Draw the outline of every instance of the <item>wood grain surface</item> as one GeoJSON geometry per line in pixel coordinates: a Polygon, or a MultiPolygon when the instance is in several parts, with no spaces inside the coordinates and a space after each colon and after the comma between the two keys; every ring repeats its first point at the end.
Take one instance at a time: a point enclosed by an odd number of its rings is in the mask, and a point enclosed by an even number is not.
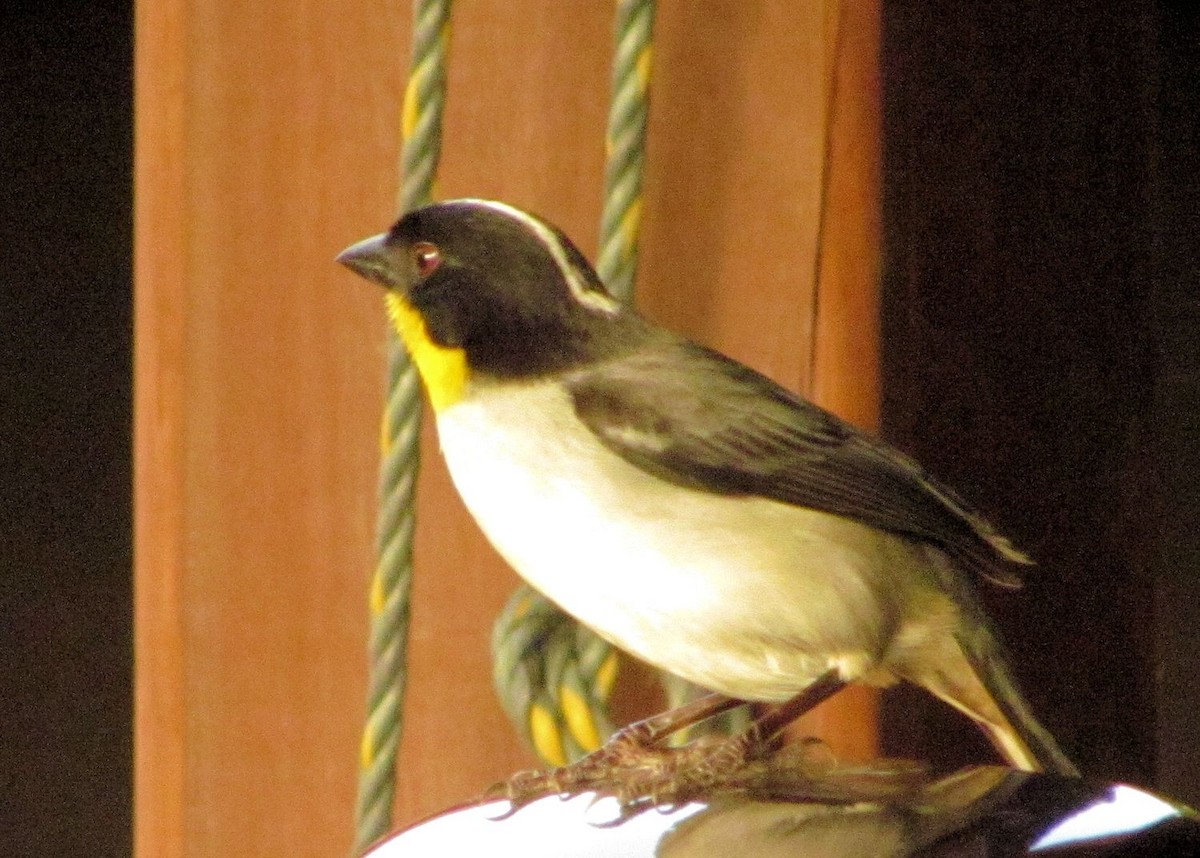
{"type": "MultiPolygon", "coordinates": [[[[138,856],[331,855],[350,849],[359,729],[365,705],[366,584],[373,560],[378,417],[383,387],[384,322],[378,293],[331,262],[341,247],[386,227],[395,214],[398,115],[409,35],[407,12],[369,0],[329,7],[222,0],[157,0],[138,4],[136,100],[136,847],[138,856]]],[[[793,389],[805,389],[860,423],[873,423],[877,405],[878,7],[871,3],[817,4],[729,3],[662,4],[657,30],[639,305],[649,315],[751,364],[793,389]],[[836,78],[828,216],[819,278],[814,275],[830,87],[836,78]]],[[[594,255],[600,207],[611,37],[610,5],[514,1],[461,3],[455,13],[440,195],[497,197],[545,214],[594,255]]],[[[408,822],[470,796],[533,759],[514,739],[490,688],[489,625],[516,581],[483,540],[450,487],[427,424],[419,494],[414,623],[396,822],[408,822]]],[[[811,722],[849,757],[874,748],[873,701],[843,694],[811,722]]],[[[632,713],[652,702],[623,702],[632,713]]]]}

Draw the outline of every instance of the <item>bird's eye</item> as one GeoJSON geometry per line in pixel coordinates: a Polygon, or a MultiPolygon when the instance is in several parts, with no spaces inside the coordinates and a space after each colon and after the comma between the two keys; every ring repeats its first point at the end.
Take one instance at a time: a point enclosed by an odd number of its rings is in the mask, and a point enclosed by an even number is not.
{"type": "Polygon", "coordinates": [[[434,272],[442,262],[442,257],[440,251],[434,244],[427,242],[417,242],[410,250],[410,254],[418,274],[421,277],[426,277],[434,272]]]}

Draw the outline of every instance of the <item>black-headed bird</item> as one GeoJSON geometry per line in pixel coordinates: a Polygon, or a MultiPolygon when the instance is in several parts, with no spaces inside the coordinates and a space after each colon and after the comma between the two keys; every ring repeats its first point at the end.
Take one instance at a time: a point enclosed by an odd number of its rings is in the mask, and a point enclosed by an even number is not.
{"type": "Polygon", "coordinates": [[[429,392],[444,461],[466,506],[495,548],[531,585],[605,639],[645,661],[717,693],[680,714],[660,715],[626,738],[652,746],[667,732],[743,700],[781,704],[759,721],[759,739],[848,683],[915,682],[978,722],[1006,761],[1019,769],[1075,774],[1075,768],[1023,701],[973,590],[979,578],[1015,587],[1013,568],[1030,561],[911,459],[730,358],[656,326],[609,294],[581,253],[561,231],[540,218],[503,203],[460,199],[414,210],[385,233],[355,244],[338,257],[348,267],[387,288],[389,313],[429,392]]]}

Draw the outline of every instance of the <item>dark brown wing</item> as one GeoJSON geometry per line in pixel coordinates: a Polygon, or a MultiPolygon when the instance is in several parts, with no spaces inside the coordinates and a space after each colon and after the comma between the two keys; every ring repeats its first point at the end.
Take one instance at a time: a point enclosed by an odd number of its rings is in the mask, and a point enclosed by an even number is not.
{"type": "Polygon", "coordinates": [[[929,477],[916,462],[739,363],[688,341],[671,339],[651,349],[579,371],[567,381],[577,415],[604,444],[626,460],[668,481],[716,493],[755,495],[848,517],[885,530],[937,545],[962,566],[1004,587],[1020,586],[1011,565],[1031,562],[951,492],[929,477]]]}

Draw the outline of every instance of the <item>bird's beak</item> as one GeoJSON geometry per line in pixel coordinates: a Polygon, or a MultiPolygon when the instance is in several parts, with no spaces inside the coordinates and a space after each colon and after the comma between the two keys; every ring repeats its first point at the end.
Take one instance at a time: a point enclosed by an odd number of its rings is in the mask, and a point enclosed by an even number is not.
{"type": "Polygon", "coordinates": [[[401,279],[394,263],[393,250],[387,245],[387,233],[382,233],[358,242],[340,253],[335,259],[360,275],[389,289],[401,286],[401,279]]]}

